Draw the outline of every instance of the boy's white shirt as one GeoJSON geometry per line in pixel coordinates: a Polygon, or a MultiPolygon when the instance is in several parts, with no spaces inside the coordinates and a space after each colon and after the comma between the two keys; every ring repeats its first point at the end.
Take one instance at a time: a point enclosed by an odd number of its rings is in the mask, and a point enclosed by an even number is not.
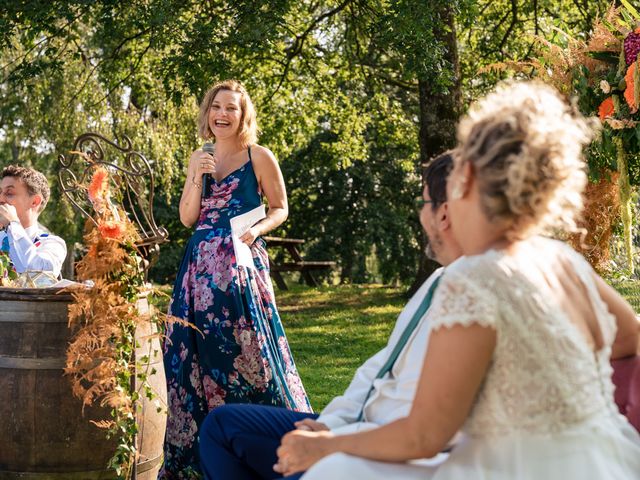
{"type": "Polygon", "coordinates": [[[334,398],[321,413],[317,420],[325,424],[336,434],[347,434],[378,427],[408,415],[414,398],[426,351],[429,337],[429,308],[416,327],[406,345],[398,357],[390,373],[379,379],[375,378],[395,346],[410,320],[422,301],[433,281],[441,275],[444,269],[440,268],[429,277],[412,297],[398,317],[397,322],[386,346],[363,364],[356,372],[349,386],[342,395],[334,398]],[[356,422],[363,404],[373,382],[374,388],[365,404],[363,421],[356,422]]]}
{"type": "Polygon", "coordinates": [[[48,271],[58,276],[67,253],[66,245],[63,239],[48,233],[44,227],[37,223],[25,229],[20,223],[14,221],[9,224],[5,231],[0,232],[0,246],[4,240],[5,235],[9,240],[9,256],[17,272],[22,273],[27,270],[34,271],[48,271]]]}

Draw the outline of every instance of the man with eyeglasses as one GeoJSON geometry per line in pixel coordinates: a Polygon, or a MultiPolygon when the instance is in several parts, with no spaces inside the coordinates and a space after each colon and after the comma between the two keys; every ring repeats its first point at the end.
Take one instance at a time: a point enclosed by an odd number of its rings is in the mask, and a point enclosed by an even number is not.
{"type": "MultiPolygon", "coordinates": [[[[351,433],[380,426],[408,415],[414,396],[428,342],[429,319],[429,304],[443,270],[439,269],[430,276],[409,301],[399,316],[387,345],[359,368],[344,394],[333,399],[320,415],[295,412],[282,408],[246,404],[224,405],[212,410],[200,430],[200,449],[202,469],[207,480],[222,479],[249,480],[281,478],[280,473],[287,470],[286,465],[277,464],[276,451],[284,434],[296,428],[311,431],[331,430],[336,435],[351,433]]],[[[461,256],[461,249],[452,236],[446,199],[446,179],[453,165],[452,154],[448,152],[434,159],[425,170],[426,183],[422,197],[417,205],[420,209],[420,220],[429,240],[427,254],[443,265],[447,265],[461,256]]],[[[298,479],[303,473],[285,477],[289,480],[298,479]]]]}
{"type": "Polygon", "coordinates": [[[65,241],[58,237],[50,234],[43,226],[38,223],[38,217],[45,207],[50,196],[50,190],[46,177],[35,169],[11,165],[4,168],[0,174],[0,231],[0,250],[7,253],[17,273],[22,273],[26,271],[44,271],[51,272],[58,277],[67,252],[65,241]]]}

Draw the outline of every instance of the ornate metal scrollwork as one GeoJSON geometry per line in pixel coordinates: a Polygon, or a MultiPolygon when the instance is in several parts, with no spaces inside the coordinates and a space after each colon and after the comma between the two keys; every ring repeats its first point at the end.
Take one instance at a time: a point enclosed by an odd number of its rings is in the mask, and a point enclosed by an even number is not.
{"type": "Polygon", "coordinates": [[[58,158],[60,169],[58,177],[62,191],[72,204],[86,217],[95,223],[97,222],[90,213],[86,187],[95,168],[102,165],[111,172],[121,197],[116,199],[139,228],[141,239],[137,246],[146,260],[151,263],[159,254],[159,245],[168,241],[168,233],[165,228],[157,226],[153,215],[154,177],[150,163],[141,153],[134,150],[130,139],[126,136],[122,136],[122,142],[112,141],[96,133],[86,133],[78,136],[68,159],[61,153],[58,158]],[[115,152],[113,160],[105,155],[105,148],[115,152]]]}

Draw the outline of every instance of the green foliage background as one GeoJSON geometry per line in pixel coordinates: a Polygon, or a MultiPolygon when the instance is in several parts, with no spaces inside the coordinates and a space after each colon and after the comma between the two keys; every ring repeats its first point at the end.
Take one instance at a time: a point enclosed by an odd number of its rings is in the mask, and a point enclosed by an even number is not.
{"type": "MultiPolygon", "coordinates": [[[[54,184],[54,199],[61,198],[55,187],[58,154],[69,152],[77,135],[92,130],[113,138],[125,134],[152,161],[159,184],[155,207],[157,222],[169,229],[172,242],[162,247],[162,255],[151,276],[160,283],[173,280],[189,231],[180,225],[176,208],[190,152],[200,145],[194,124],[198,101],[213,81],[235,77],[245,82],[257,106],[262,133],[260,143],[272,149],[281,162],[290,198],[290,218],[276,234],[306,238],[308,259],[337,259],[341,282],[412,281],[421,255],[421,233],[411,200],[420,193],[419,129],[448,128],[420,116],[419,81],[427,83],[433,92],[448,92],[456,82],[456,60],[441,39],[453,26],[444,19],[455,18],[464,104],[489,88],[500,78],[494,73],[479,75],[477,70],[495,61],[523,59],[532,52],[533,33],[554,40],[561,30],[574,35],[585,35],[596,16],[608,8],[606,1],[577,2],[498,0],[396,0],[275,0],[271,1],[111,0],[16,0],[0,8],[0,164],[27,163],[47,173],[54,184]]],[[[81,240],[81,220],[66,202],[53,200],[41,220],[71,243],[81,240]]]]}

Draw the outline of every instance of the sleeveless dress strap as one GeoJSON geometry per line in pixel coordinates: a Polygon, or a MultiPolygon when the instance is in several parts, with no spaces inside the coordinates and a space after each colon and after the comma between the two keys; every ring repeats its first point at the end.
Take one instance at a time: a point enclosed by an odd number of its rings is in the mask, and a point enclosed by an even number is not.
{"type": "MultiPolygon", "coordinates": [[[[248,149],[248,153],[249,163],[251,167],[253,174],[257,182],[257,178],[253,166],[251,151],[251,147],[249,146],[246,148],[248,149]]],[[[258,183],[258,193],[261,203],[263,200],[263,194],[260,186],[258,183]]]]}

